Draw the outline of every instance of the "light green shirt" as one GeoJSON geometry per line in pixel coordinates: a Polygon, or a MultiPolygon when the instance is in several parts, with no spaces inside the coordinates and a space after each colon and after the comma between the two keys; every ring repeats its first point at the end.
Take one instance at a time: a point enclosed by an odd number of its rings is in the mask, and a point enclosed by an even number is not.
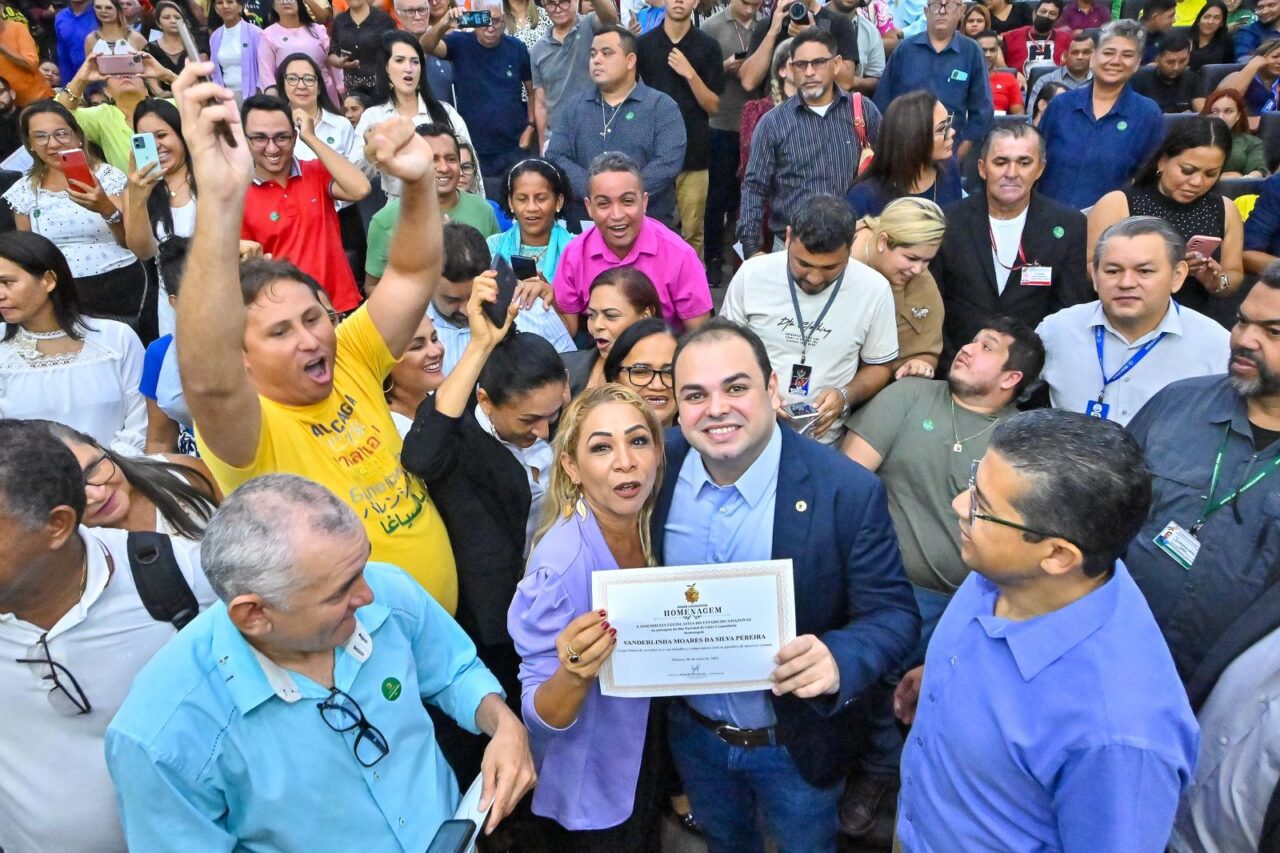
{"type": "MultiPolygon", "coordinates": [[[[381,277],[385,271],[390,239],[399,219],[400,203],[399,198],[391,200],[371,218],[368,231],[365,270],[367,275],[381,277]]],[[[452,209],[444,212],[445,221],[469,225],[476,228],[486,238],[501,231],[493,210],[484,197],[458,191],[459,201],[452,209]]]]}

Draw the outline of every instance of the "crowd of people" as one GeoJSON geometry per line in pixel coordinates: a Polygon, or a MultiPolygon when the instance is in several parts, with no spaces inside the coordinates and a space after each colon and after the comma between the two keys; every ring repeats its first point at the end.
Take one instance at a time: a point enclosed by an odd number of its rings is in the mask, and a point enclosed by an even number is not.
{"type": "Polygon", "coordinates": [[[676,839],[717,852],[862,850],[1280,851],[1280,368],[1280,110],[1280,0],[770,0],[0,0],[0,718],[0,851],[428,849],[477,779],[480,850],[654,852],[676,839]],[[600,673],[625,635],[592,595],[596,571],[790,560],[796,636],[776,650],[770,690],[648,698],[605,694],[600,673]]]}

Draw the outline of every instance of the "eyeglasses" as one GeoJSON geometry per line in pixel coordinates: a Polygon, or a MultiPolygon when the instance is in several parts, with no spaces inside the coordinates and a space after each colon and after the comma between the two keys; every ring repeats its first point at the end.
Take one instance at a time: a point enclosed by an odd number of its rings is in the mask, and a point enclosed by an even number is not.
{"type": "Polygon", "coordinates": [[[29,135],[29,138],[32,143],[39,146],[47,146],[51,140],[55,140],[60,143],[64,144],[69,142],[75,138],[73,132],[68,129],[61,129],[51,133],[45,132],[34,132],[29,135]]]}
{"type": "Polygon", "coordinates": [[[84,477],[86,486],[105,486],[115,475],[117,468],[109,454],[104,452],[102,456],[97,459],[84,469],[84,477]],[[100,480],[94,479],[101,476],[100,480]]]}
{"type": "MultiPolygon", "coordinates": [[[[1071,541],[1059,534],[1024,525],[987,514],[978,512],[978,495],[976,479],[979,463],[976,459],[972,461],[968,487],[968,522],[970,530],[978,519],[1001,525],[1046,538],[1056,538],[1071,541]]],[[[1072,543],[1079,547],[1078,543],[1072,543]]]]}
{"type": "Polygon", "coordinates": [[[246,137],[251,146],[259,148],[266,148],[268,143],[272,143],[278,148],[283,148],[290,145],[294,142],[294,135],[282,133],[269,136],[265,134],[250,134],[246,137]]]}
{"type": "Polygon", "coordinates": [[[831,61],[836,57],[828,56],[809,60],[803,60],[793,59],[789,61],[793,68],[803,74],[811,67],[816,71],[820,71],[831,61]]]}
{"type": "Polygon", "coordinates": [[[945,2],[932,2],[927,5],[928,11],[937,12],[945,12],[951,7],[959,7],[964,4],[958,0],[948,0],[945,2]]]}
{"type": "Polygon", "coordinates": [[[668,389],[673,388],[673,368],[669,367],[660,369],[655,369],[648,365],[642,364],[620,367],[621,371],[626,373],[631,384],[636,387],[649,387],[657,377],[659,386],[668,389]]]}
{"type": "Polygon", "coordinates": [[[47,633],[41,635],[37,643],[28,649],[25,658],[17,659],[17,663],[30,665],[42,680],[49,683],[48,699],[52,707],[60,714],[67,716],[85,715],[91,712],[92,707],[87,697],[74,677],[66,667],[52,659],[47,645],[47,633]]]}
{"type": "Polygon", "coordinates": [[[955,117],[954,113],[949,113],[945,119],[934,128],[934,135],[944,137],[952,131],[955,117]]]}
{"type": "Polygon", "coordinates": [[[357,761],[366,768],[373,766],[389,754],[390,748],[384,736],[376,727],[369,723],[357,702],[349,695],[335,687],[325,701],[317,704],[322,720],[335,732],[344,733],[358,728],[352,748],[357,761]]]}
{"type": "Polygon", "coordinates": [[[318,77],[313,74],[305,74],[301,75],[295,74],[287,74],[284,78],[285,83],[292,86],[302,86],[311,87],[316,85],[318,81],[318,77]]]}
{"type": "Polygon", "coordinates": [[[461,174],[471,175],[475,174],[477,170],[476,164],[473,162],[469,162],[465,163],[461,163],[459,167],[461,174]]]}

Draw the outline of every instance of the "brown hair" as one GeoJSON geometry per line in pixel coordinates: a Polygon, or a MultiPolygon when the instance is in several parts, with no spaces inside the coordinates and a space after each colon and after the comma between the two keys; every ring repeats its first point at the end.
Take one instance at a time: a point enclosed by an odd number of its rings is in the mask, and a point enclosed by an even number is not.
{"type": "Polygon", "coordinates": [[[608,269],[598,274],[589,285],[589,292],[599,287],[608,286],[618,287],[625,299],[638,313],[643,314],[648,310],[651,316],[663,317],[661,300],[651,279],[643,272],[633,267],[623,266],[608,269]]]}
{"type": "Polygon", "coordinates": [[[96,172],[100,162],[87,144],[85,134],[72,113],[67,108],[53,100],[38,100],[27,106],[19,116],[20,131],[23,143],[34,159],[30,172],[33,191],[37,190],[48,174],[48,166],[36,153],[30,141],[30,122],[35,115],[52,114],[62,118],[79,141],[79,147],[83,151],[91,172],[96,172]]]}

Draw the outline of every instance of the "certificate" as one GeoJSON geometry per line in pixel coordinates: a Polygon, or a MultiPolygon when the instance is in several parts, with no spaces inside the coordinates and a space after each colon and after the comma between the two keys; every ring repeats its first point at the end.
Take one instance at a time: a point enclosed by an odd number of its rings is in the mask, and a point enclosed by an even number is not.
{"type": "Polygon", "coordinates": [[[598,674],[603,695],[637,698],[767,690],[773,687],[769,677],[775,666],[773,656],[795,636],[794,594],[791,559],[714,565],[596,571],[592,576],[592,608],[607,610],[609,625],[617,630],[617,644],[598,674]]]}

